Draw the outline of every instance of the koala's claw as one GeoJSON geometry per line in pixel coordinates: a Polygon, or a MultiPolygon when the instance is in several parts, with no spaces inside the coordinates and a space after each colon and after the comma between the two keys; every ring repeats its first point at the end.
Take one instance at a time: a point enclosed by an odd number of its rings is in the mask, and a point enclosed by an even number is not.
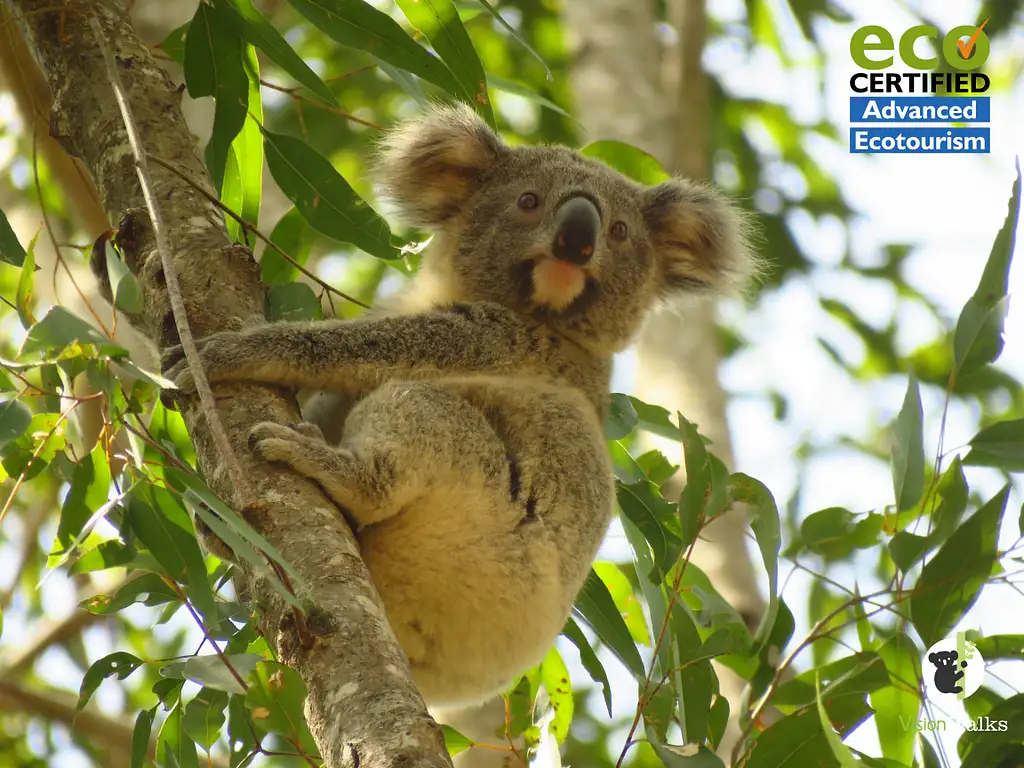
{"type": "Polygon", "coordinates": [[[322,434],[317,426],[306,421],[292,427],[271,422],[264,422],[255,426],[250,432],[248,439],[249,446],[256,456],[267,461],[288,461],[295,453],[311,440],[323,442],[322,434]]]}

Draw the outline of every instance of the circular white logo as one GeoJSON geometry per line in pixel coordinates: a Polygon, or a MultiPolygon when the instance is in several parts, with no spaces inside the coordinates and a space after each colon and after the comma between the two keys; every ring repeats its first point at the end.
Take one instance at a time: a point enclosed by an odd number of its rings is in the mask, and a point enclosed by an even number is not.
{"type": "Polygon", "coordinates": [[[947,638],[936,643],[929,648],[923,660],[922,669],[927,691],[927,697],[935,701],[967,698],[978,690],[984,678],[984,660],[974,644],[963,638],[962,632],[947,638]]]}

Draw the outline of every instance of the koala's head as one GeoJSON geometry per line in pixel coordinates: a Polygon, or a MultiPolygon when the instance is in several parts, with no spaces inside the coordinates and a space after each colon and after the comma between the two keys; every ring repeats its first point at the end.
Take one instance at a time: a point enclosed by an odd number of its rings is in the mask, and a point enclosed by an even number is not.
{"type": "Polygon", "coordinates": [[[958,658],[958,651],[940,651],[929,654],[929,661],[938,668],[945,667],[953,667],[958,658]]]}
{"type": "Polygon", "coordinates": [[[677,178],[651,187],[639,185],[610,168],[565,147],[508,147],[467,107],[441,107],[401,127],[386,138],[379,155],[378,178],[406,222],[436,232],[424,265],[444,288],[442,301],[493,301],[542,320],[596,352],[609,354],[626,346],[653,304],[676,293],[716,290],[738,282],[751,270],[752,259],[746,244],[744,216],[712,188],[677,178]]]}

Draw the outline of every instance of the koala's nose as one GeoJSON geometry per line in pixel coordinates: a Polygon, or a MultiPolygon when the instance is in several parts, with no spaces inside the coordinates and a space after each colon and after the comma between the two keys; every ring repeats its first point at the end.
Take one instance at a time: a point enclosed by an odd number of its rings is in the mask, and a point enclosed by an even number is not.
{"type": "Polygon", "coordinates": [[[557,259],[581,265],[588,263],[593,256],[600,227],[600,215],[595,205],[588,198],[581,196],[574,196],[565,201],[558,209],[555,214],[556,231],[554,240],[553,253],[557,259]]]}

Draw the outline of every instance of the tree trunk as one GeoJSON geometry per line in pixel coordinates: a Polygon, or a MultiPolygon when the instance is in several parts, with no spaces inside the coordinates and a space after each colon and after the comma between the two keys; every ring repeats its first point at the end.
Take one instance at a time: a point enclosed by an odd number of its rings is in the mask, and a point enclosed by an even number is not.
{"type": "MultiPolygon", "coordinates": [[[[306,716],[327,767],[451,766],[440,730],[428,715],[359,554],[356,541],[339,512],[312,483],[254,459],[247,447],[248,432],[258,422],[295,423],[301,419],[294,399],[273,388],[243,384],[217,387],[217,414],[258,502],[245,511],[246,516],[292,565],[310,591],[303,595],[307,643],[303,643],[290,610],[265,580],[241,568],[243,582],[261,611],[259,627],[281,660],[298,671],[307,685],[306,716]]],[[[124,125],[89,19],[95,15],[113,53],[148,154],[167,161],[214,193],[194,141],[180,111],[180,93],[134,33],[124,9],[112,2],[77,2],[60,7],[49,0],[8,0],[54,93],[50,132],[91,172],[109,221],[117,222],[126,262],[139,279],[145,296],[145,323],[151,337],[163,348],[178,342],[160,261],[124,125]]],[[[151,179],[168,233],[193,333],[200,337],[219,330],[263,322],[264,290],[251,251],[229,241],[222,214],[177,177],[152,163],[151,179]]],[[[183,413],[201,466],[215,491],[237,507],[237,497],[207,423],[194,403],[183,413]]]]}
{"type": "MultiPolygon", "coordinates": [[[[669,45],[658,40],[655,15],[650,0],[590,0],[584,3],[566,2],[564,13],[566,29],[576,38],[570,42],[575,56],[573,73],[578,115],[591,140],[616,139],[630,143],[657,157],[671,171],[693,179],[710,179],[708,83],[700,62],[706,35],[706,11],[702,0],[670,0],[670,11],[678,39],[669,45]]],[[[725,407],[726,397],[718,380],[719,355],[714,300],[696,297],[685,299],[652,315],[638,341],[635,392],[640,399],[685,414],[713,443],[710,449],[729,466],[733,464],[725,407]]],[[[743,510],[735,508],[707,527],[692,559],[728,601],[742,613],[749,626],[755,626],[764,608],[754,569],[746,547],[746,519],[743,510]]],[[[717,667],[723,691],[735,716],[741,707],[742,681],[727,669],[717,667]]],[[[648,438],[649,443],[683,466],[679,445],[648,438]]],[[[675,498],[686,482],[683,470],[662,488],[667,498],[675,498]]],[[[718,754],[726,755],[738,733],[734,717],[718,754]]]]}

